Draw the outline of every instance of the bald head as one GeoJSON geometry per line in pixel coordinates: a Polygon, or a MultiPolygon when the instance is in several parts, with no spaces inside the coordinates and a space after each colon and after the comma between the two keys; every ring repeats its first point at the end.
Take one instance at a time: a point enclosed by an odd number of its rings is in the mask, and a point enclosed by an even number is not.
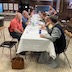
{"type": "Polygon", "coordinates": [[[22,12],[22,15],[26,18],[30,17],[29,16],[28,12],[25,10],[22,12]]]}
{"type": "Polygon", "coordinates": [[[17,12],[15,17],[20,21],[22,18],[22,14],[18,12],[17,12]]]}
{"type": "Polygon", "coordinates": [[[29,13],[25,10],[23,10],[22,14],[29,13]]]}

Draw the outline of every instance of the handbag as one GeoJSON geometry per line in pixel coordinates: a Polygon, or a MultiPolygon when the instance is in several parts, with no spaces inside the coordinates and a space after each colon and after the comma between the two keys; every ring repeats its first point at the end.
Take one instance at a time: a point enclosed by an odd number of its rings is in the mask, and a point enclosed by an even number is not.
{"type": "Polygon", "coordinates": [[[24,67],[24,59],[21,57],[14,57],[12,60],[12,69],[23,69],[24,67]]]}

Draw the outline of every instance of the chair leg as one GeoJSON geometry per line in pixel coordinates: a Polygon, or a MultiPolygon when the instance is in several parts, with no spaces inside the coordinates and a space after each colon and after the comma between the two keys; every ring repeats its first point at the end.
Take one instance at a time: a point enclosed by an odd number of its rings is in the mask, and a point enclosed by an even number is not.
{"type": "Polygon", "coordinates": [[[3,53],[4,48],[3,46],[2,53],[3,53]]]}
{"type": "Polygon", "coordinates": [[[17,51],[17,48],[15,44],[15,51],[17,51]]]}
{"type": "Polygon", "coordinates": [[[11,47],[10,49],[10,60],[11,58],[11,47]]]}
{"type": "Polygon", "coordinates": [[[26,53],[25,55],[25,60],[26,58],[26,53]]]}
{"type": "Polygon", "coordinates": [[[19,43],[17,40],[17,48],[19,44],[19,43]]]}
{"type": "Polygon", "coordinates": [[[4,40],[5,42],[5,39],[4,28],[3,31],[4,40]]]}
{"type": "Polygon", "coordinates": [[[0,33],[0,39],[2,35],[2,30],[0,33]]]}
{"type": "Polygon", "coordinates": [[[70,69],[71,67],[71,66],[68,58],[65,52],[63,52],[68,62],[70,69]]]}

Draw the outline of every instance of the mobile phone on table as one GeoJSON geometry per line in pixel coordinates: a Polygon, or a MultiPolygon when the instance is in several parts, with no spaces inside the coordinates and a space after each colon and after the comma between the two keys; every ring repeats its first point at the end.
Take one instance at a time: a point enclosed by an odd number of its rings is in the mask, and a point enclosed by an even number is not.
{"type": "Polygon", "coordinates": [[[39,30],[39,34],[41,34],[41,30],[39,30]]]}

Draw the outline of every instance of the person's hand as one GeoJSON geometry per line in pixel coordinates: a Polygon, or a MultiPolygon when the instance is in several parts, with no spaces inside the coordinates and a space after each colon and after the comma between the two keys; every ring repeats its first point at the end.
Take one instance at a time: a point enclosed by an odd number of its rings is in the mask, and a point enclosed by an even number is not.
{"type": "Polygon", "coordinates": [[[51,23],[49,22],[47,22],[46,25],[47,26],[51,23]]]}
{"type": "Polygon", "coordinates": [[[44,26],[42,24],[38,24],[40,26],[44,26]]]}
{"type": "Polygon", "coordinates": [[[29,25],[30,23],[30,17],[26,23],[26,25],[29,25]]]}
{"type": "Polygon", "coordinates": [[[40,25],[40,24],[38,25],[42,27],[39,29],[44,30],[46,29],[45,25],[40,25]]]}
{"type": "Polygon", "coordinates": [[[45,35],[41,34],[40,35],[41,38],[45,38],[45,35]]]}

